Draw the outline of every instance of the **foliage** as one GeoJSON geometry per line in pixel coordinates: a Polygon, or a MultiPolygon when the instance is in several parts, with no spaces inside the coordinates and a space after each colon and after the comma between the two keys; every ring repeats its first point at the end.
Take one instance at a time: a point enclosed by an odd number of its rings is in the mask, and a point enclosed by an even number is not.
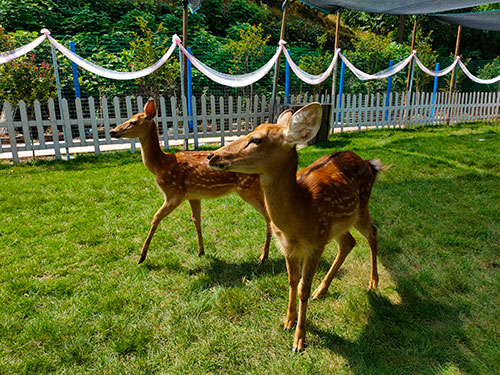
{"type": "MultiPolygon", "coordinates": [[[[114,27],[114,23],[128,11],[134,9],[134,2],[127,0],[114,0],[110,1],[88,0],[83,1],[65,0],[0,0],[0,18],[4,27],[9,31],[24,30],[39,32],[44,27],[48,29],[55,35],[75,34],[80,32],[99,33],[109,33],[114,27]]],[[[145,4],[140,7],[145,7],[145,4]]]]}
{"type": "Polygon", "coordinates": [[[239,23],[243,21],[252,24],[256,24],[262,22],[263,15],[263,11],[260,7],[253,3],[245,0],[235,0],[230,3],[228,12],[229,20],[229,24],[235,24],[239,23]]]}
{"type": "MultiPolygon", "coordinates": [[[[35,100],[43,101],[55,95],[55,84],[53,68],[47,61],[37,61],[34,52],[5,64],[0,65],[0,97],[8,101],[15,107],[20,100],[24,100],[31,116],[30,108],[35,100]]],[[[14,40],[24,33],[17,33],[14,35],[7,34],[1,26],[0,28],[0,50],[10,50],[14,45],[14,40]]]]}
{"type": "MultiPolygon", "coordinates": [[[[323,73],[327,68],[330,64],[333,58],[333,53],[327,50],[325,45],[327,40],[327,35],[326,33],[318,38],[317,44],[318,48],[315,50],[313,55],[309,55],[301,56],[299,62],[298,66],[303,70],[310,74],[314,75],[318,75],[323,73]]],[[[320,94],[325,88],[329,80],[325,80],[323,83],[316,85],[312,86],[312,94],[320,94]]]]}
{"type": "MultiPolygon", "coordinates": [[[[454,87],[453,92],[461,92],[465,91],[465,89],[471,82],[457,65],[454,70],[454,79],[453,77],[454,82],[453,87],[454,87]]],[[[452,75],[451,73],[443,77],[444,85],[440,89],[440,91],[445,92],[449,92],[452,80],[452,75]]],[[[470,59],[462,59],[462,61],[466,66],[470,63],[470,59]]],[[[453,61],[453,55],[448,58],[450,65],[453,61]]],[[[481,90],[484,90],[485,88],[482,84],[481,90]]]]}
{"type": "MultiPolygon", "coordinates": [[[[370,73],[374,73],[388,68],[388,62],[391,60],[397,62],[401,61],[408,56],[410,52],[408,47],[393,41],[390,36],[384,36],[371,33],[359,33],[353,41],[353,49],[346,52],[345,55],[356,67],[365,72],[370,73]]],[[[352,74],[346,71],[345,85],[348,87],[350,92],[367,94],[379,91],[384,91],[387,84],[387,80],[379,80],[361,81],[352,74]]],[[[404,71],[393,76],[392,86],[394,91],[403,91],[407,80],[404,71]]]]}
{"type": "MultiPolygon", "coordinates": [[[[328,143],[299,149],[300,168],[325,155],[340,150],[354,150],[365,159],[378,158],[392,167],[377,177],[370,203],[371,214],[379,233],[379,289],[367,291],[370,263],[368,243],[353,229],[357,243],[325,297],[311,303],[308,312],[308,347],[302,356],[291,353],[294,331],[281,330],[288,297],[288,280],[284,258],[273,244],[267,263],[256,264],[265,236],[265,224],[258,212],[235,195],[203,201],[203,230],[207,255],[196,257],[196,234],[187,201],[166,218],[158,228],[145,264],[136,264],[152,218],[163,201],[152,176],[141,162],[140,154],[127,152],[80,156],[70,161],[42,161],[20,165],[0,164],[0,220],[2,227],[0,242],[0,374],[43,374],[378,374],[465,374],[490,375],[498,372],[498,306],[500,295],[499,227],[500,143],[498,125],[480,124],[403,130],[390,130],[335,134],[328,143]]],[[[329,244],[324,253],[312,288],[324,277],[336,256],[336,243],[329,244]]]]}
{"type": "MultiPolygon", "coordinates": [[[[247,23],[239,24],[233,27],[230,33],[238,35],[237,39],[229,39],[227,44],[224,46],[227,50],[230,56],[231,66],[229,70],[231,74],[243,74],[252,72],[258,68],[256,62],[265,54],[265,47],[270,37],[269,35],[265,35],[261,24],[257,25],[251,25],[247,23]]],[[[252,96],[253,86],[250,89],[250,96],[252,96]]]]}
{"type": "MultiPolygon", "coordinates": [[[[133,31],[134,40],[130,42],[131,49],[127,53],[127,58],[129,62],[129,66],[135,70],[143,69],[152,65],[158,61],[167,51],[171,44],[170,36],[167,29],[160,23],[157,29],[153,32],[148,26],[148,21],[142,18],[138,18],[138,22],[140,29],[140,34],[133,31]]],[[[178,61],[175,57],[169,59],[166,63],[155,72],[142,78],[136,80],[140,90],[146,95],[152,96],[157,99],[162,94],[166,96],[175,95],[180,74],[180,66],[178,61]]]]}
{"type": "MultiPolygon", "coordinates": [[[[341,16],[344,23],[359,30],[376,33],[382,35],[386,35],[399,29],[399,16],[387,14],[374,14],[347,9],[343,9],[341,16]]],[[[405,28],[407,31],[412,21],[411,17],[405,17],[405,28]]]]}
{"type": "MultiPolygon", "coordinates": [[[[495,59],[490,63],[486,65],[481,69],[479,70],[478,77],[482,79],[490,79],[495,77],[500,76],[500,57],[498,57],[495,59]]],[[[494,84],[495,87],[496,85],[496,90],[500,92],[500,81],[494,84]]]]}
{"type": "MultiPolygon", "coordinates": [[[[421,30],[417,30],[415,42],[415,49],[418,53],[418,57],[421,62],[428,68],[432,70],[436,63],[438,59],[438,53],[433,50],[431,42],[432,31],[427,35],[423,35],[423,32],[421,30]]],[[[415,65],[415,87],[416,91],[431,91],[434,77],[426,74],[422,71],[415,65]]]]}
{"type": "MultiPolygon", "coordinates": [[[[182,9],[180,1],[134,0],[57,0],[0,0],[0,21],[7,31],[25,30],[36,33],[46,26],[59,41],[75,40],[78,52],[83,57],[109,69],[128,71],[134,55],[141,56],[133,67],[146,66],[154,60],[150,47],[155,46],[154,58],[160,56],[172,34],[182,32],[182,9]],[[161,28],[164,44],[155,33],[161,28]],[[137,40],[145,41],[150,45],[140,45],[137,40]],[[142,20],[147,27],[141,26],[138,20],[142,20]],[[129,43],[135,41],[135,48],[129,43]]],[[[251,0],[222,1],[218,0],[204,0],[203,5],[195,14],[189,14],[188,31],[188,42],[196,56],[213,68],[222,72],[248,72],[261,65],[266,57],[270,57],[279,40],[281,21],[280,1],[272,0],[264,3],[251,0]],[[238,63],[230,46],[232,42],[240,41],[240,31],[249,25],[259,25],[268,46],[260,57],[251,57],[246,66],[248,56],[242,56],[238,63]]],[[[390,59],[397,61],[408,55],[413,17],[404,16],[405,32],[403,42],[396,44],[399,16],[372,14],[343,10],[340,44],[357,67],[370,73],[387,68],[390,59]]],[[[332,53],[333,45],[332,17],[296,2],[289,4],[285,38],[290,48],[303,49],[302,64],[308,72],[319,72],[322,68],[322,53],[332,53]],[[326,38],[324,44],[318,48],[319,38],[326,38]]],[[[418,21],[417,49],[421,58],[430,69],[437,62],[447,58],[455,46],[456,26],[437,25],[427,17],[421,16],[418,21]]],[[[160,77],[156,82],[114,81],[99,77],[79,69],[82,95],[105,96],[143,94],[150,95],[152,91],[159,91],[160,77]]],[[[462,55],[475,60],[495,57],[500,43],[500,33],[465,29],[462,35],[462,55]]],[[[245,89],[232,89],[215,84],[194,69],[195,93],[234,94],[247,94],[245,89]]],[[[362,82],[346,72],[345,92],[360,93],[385,91],[386,80],[362,82]]],[[[73,93],[73,81],[70,62],[64,57],[59,60],[63,93],[73,93]]],[[[166,91],[179,90],[180,84],[173,73],[178,62],[173,59],[166,78],[166,91]]],[[[417,90],[430,90],[433,79],[416,69],[415,86],[417,90]]],[[[272,85],[272,73],[251,88],[257,93],[269,95],[272,85]]],[[[393,79],[394,90],[401,91],[406,85],[406,75],[403,71],[393,79]]],[[[483,89],[465,79],[459,83],[460,90],[483,89]]],[[[296,83],[293,87],[306,87],[307,91],[320,92],[325,88],[296,83]]],[[[496,5],[483,5],[477,9],[494,9],[496,5]]]]}
{"type": "Polygon", "coordinates": [[[233,74],[239,74],[248,73],[254,70],[256,66],[255,63],[256,59],[262,57],[265,51],[265,47],[270,37],[269,35],[265,36],[263,34],[262,24],[256,26],[245,23],[246,24],[239,24],[233,27],[231,33],[238,35],[239,39],[229,39],[228,44],[224,46],[227,48],[231,56],[232,67],[229,71],[233,74]]]}
{"type": "MultiPolygon", "coordinates": [[[[314,49],[317,47],[317,40],[325,35],[324,27],[315,24],[310,22],[310,21],[299,18],[294,18],[286,22],[286,37],[287,43],[290,43],[292,45],[306,46],[310,47],[314,49]]],[[[330,49],[333,49],[333,43],[329,40],[330,49]]],[[[278,29],[279,31],[279,25],[277,25],[278,29]]]]}

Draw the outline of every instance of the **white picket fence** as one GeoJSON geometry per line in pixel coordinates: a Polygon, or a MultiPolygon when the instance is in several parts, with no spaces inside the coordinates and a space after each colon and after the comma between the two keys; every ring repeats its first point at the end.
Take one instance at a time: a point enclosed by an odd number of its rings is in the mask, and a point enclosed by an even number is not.
{"type": "Polygon", "coordinates": [[[414,128],[427,125],[450,124],[483,121],[487,122],[499,120],[500,92],[474,92],[470,93],[437,93],[433,103],[432,98],[432,93],[414,93],[408,101],[404,94],[392,93],[388,96],[379,94],[371,95],[343,95],[340,108],[336,105],[333,110],[334,114],[331,120],[331,127],[343,129],[355,127],[360,131],[367,128],[414,128]]]}
{"type": "MultiPolygon", "coordinates": [[[[62,154],[92,151],[96,153],[111,147],[136,150],[138,139],[111,139],[110,130],[136,113],[142,111],[144,101],[142,97],[113,98],[111,104],[106,97],[99,100],[90,97],[82,100],[78,99],[70,103],[64,98],[59,106],[52,98],[45,103],[35,101],[29,109],[22,100],[14,111],[11,103],[5,102],[3,107],[4,119],[0,121],[0,133],[3,128],[0,145],[0,157],[18,162],[20,157],[38,155],[44,150],[60,159],[62,154]]],[[[389,95],[342,95],[340,107],[337,99],[332,107],[330,127],[338,131],[386,128],[413,128],[421,126],[440,124],[453,124],[459,122],[494,121],[499,119],[500,93],[458,93],[451,96],[447,93],[438,93],[433,104],[430,92],[413,94],[408,101],[404,95],[396,93],[389,95]]],[[[192,142],[196,148],[200,141],[212,140],[224,144],[226,138],[247,134],[260,124],[269,120],[269,102],[265,96],[257,96],[253,98],[213,97],[192,98],[193,113],[188,115],[186,97],[180,101],[175,97],[159,99],[157,120],[162,147],[192,142]]],[[[291,103],[302,104],[315,101],[330,105],[330,96],[305,96],[291,97],[291,103]]],[[[282,99],[277,98],[276,112],[283,108],[282,99]]]]}

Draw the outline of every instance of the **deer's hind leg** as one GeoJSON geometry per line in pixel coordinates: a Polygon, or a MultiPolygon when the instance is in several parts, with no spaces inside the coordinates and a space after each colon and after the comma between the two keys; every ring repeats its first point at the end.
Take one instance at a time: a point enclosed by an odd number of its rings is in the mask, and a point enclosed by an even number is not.
{"type": "Polygon", "coordinates": [[[378,251],[378,247],[377,228],[374,226],[367,207],[365,211],[364,215],[361,216],[358,221],[354,226],[367,240],[369,244],[371,252],[371,273],[370,277],[369,288],[377,288],[379,279],[378,272],[377,257],[378,251]]]}
{"type": "Polygon", "coordinates": [[[201,201],[199,200],[189,200],[190,206],[191,206],[192,216],[192,220],[196,228],[198,241],[198,256],[202,256],[204,253],[204,248],[202,236],[201,225],[201,201]]]}
{"type": "Polygon", "coordinates": [[[153,218],[150,230],[142,248],[140,257],[139,264],[145,260],[149,247],[151,241],[156,229],[161,221],[167,216],[176,208],[177,208],[184,199],[166,199],[162,206],[156,213],[153,218]]]}
{"type": "Polygon", "coordinates": [[[347,256],[355,245],[356,241],[350,233],[351,232],[345,232],[336,239],[338,243],[338,252],[337,256],[335,260],[324,279],[312,295],[312,299],[316,299],[323,295],[327,292],[330,285],[333,279],[342,265],[345,260],[347,256]]]}

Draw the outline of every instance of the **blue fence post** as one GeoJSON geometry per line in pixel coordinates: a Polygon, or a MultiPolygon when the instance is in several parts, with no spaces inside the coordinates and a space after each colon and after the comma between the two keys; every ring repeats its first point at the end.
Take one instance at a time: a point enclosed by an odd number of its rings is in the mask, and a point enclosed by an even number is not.
{"type": "MultiPolygon", "coordinates": [[[[80,92],[80,88],[78,76],[78,71],[77,66],[73,61],[72,63],[72,69],[73,77],[74,81],[75,93],[76,98],[80,98],[81,96],[80,92]]],[[[76,54],[75,43],[74,41],[70,41],[70,50],[76,54]]]]}
{"type": "Polygon", "coordinates": [[[290,67],[289,63],[287,59],[285,59],[286,66],[285,73],[285,103],[288,104],[289,104],[290,89],[290,67]]]}
{"type": "MultiPolygon", "coordinates": [[[[389,107],[390,101],[390,96],[392,85],[392,76],[391,74],[388,78],[387,88],[386,107],[389,107]]],[[[392,69],[393,65],[393,60],[390,60],[389,65],[389,71],[392,69]]],[[[388,119],[388,109],[386,109],[385,114],[385,121],[389,120],[388,119]]]]}
{"type": "MultiPolygon", "coordinates": [[[[430,118],[433,118],[434,110],[434,106],[437,92],[438,86],[438,76],[435,76],[434,78],[434,82],[432,98],[432,105],[431,111],[430,118]]],[[[439,63],[436,63],[435,69],[435,73],[439,71],[439,63]]]]}
{"type": "MultiPolygon", "coordinates": [[[[342,96],[344,84],[345,70],[345,65],[344,61],[342,61],[341,66],[340,76],[339,85],[339,91],[338,104],[338,108],[339,110],[341,109],[342,101],[342,96]]],[[[338,116],[338,120],[340,123],[341,119],[341,113],[339,112],[338,116]]]]}
{"type": "MultiPolygon", "coordinates": [[[[192,85],[192,66],[191,62],[188,58],[187,61],[187,86],[188,96],[187,100],[188,108],[188,116],[192,116],[192,85]]],[[[193,121],[189,119],[188,124],[190,133],[191,132],[193,131],[193,121]]],[[[187,50],[191,55],[191,48],[189,47],[188,46],[187,50]]]]}

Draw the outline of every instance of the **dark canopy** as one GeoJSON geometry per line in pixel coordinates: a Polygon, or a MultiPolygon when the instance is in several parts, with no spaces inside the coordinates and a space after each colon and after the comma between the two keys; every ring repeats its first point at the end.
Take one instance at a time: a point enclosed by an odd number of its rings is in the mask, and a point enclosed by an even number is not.
{"type": "Polygon", "coordinates": [[[326,12],[334,12],[341,8],[376,13],[411,15],[416,15],[442,12],[469,7],[473,7],[479,5],[496,3],[498,1],[484,0],[400,0],[396,1],[392,0],[299,0],[305,4],[316,8],[326,12]]]}
{"type": "Polygon", "coordinates": [[[500,10],[495,10],[491,11],[478,12],[466,13],[444,14],[429,14],[428,16],[438,22],[446,24],[454,24],[466,27],[484,30],[489,30],[500,31],[500,10]]]}

